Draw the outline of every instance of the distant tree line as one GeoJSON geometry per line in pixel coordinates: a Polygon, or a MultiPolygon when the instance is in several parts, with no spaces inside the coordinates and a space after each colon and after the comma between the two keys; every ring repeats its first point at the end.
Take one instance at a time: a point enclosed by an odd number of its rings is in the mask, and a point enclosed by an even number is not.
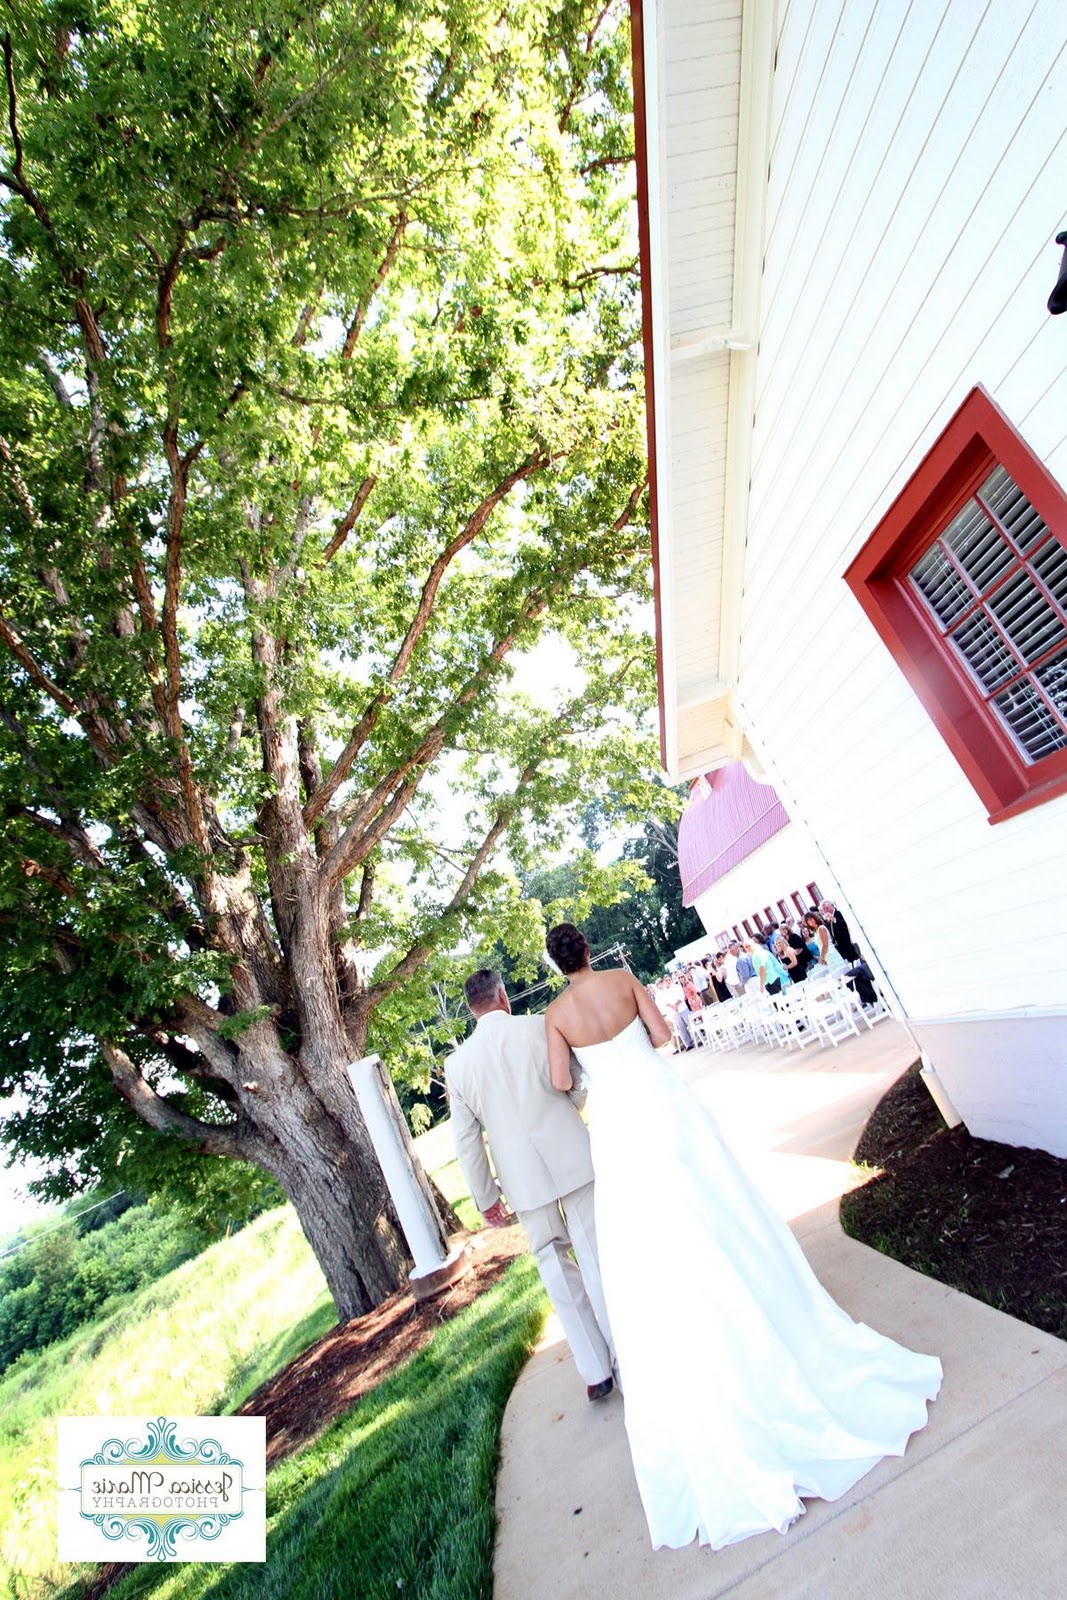
{"type": "Polygon", "coordinates": [[[205,1222],[173,1209],[164,1212],[129,1197],[113,1197],[106,1205],[81,1214],[74,1212],[59,1225],[52,1224],[31,1235],[0,1262],[0,1370],[6,1369],[22,1355],[41,1350],[116,1307],[122,1297],[163,1276],[204,1249],[215,1235],[205,1222]]]}

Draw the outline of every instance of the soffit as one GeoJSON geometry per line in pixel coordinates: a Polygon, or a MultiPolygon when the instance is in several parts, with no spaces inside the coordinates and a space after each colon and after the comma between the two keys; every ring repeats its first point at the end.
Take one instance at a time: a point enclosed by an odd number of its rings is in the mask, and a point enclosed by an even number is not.
{"type": "Polygon", "coordinates": [[[738,621],[747,498],[747,443],[751,406],[744,379],[754,360],[755,306],[745,289],[751,269],[751,201],[738,191],[738,173],[751,158],[742,70],[743,45],[751,74],[753,22],[740,0],[634,0],[636,91],[644,96],[643,151],[647,182],[640,185],[647,221],[642,253],[646,324],[646,382],[654,394],[650,447],[654,460],[661,710],[665,763],[674,777],[693,776],[742,755],[742,735],[729,707],[738,653],[738,621]],[[749,411],[741,431],[735,420],[749,411]]]}

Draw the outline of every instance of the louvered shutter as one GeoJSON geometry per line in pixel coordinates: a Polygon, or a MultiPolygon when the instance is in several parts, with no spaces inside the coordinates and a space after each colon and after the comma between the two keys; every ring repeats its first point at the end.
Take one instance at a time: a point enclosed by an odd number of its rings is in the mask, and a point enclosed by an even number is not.
{"type": "Polygon", "coordinates": [[[999,464],[908,572],[908,582],[921,597],[943,639],[969,672],[987,704],[1030,764],[1067,747],[1067,552],[1004,467],[999,464]]]}

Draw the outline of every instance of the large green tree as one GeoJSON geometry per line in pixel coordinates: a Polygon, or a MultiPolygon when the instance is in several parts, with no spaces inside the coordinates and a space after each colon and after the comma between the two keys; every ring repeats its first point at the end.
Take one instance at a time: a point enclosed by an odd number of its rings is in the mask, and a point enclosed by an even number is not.
{"type": "Polygon", "coordinates": [[[325,9],[269,0],[23,0],[5,10],[0,128],[0,1032],[3,1090],[20,1094],[6,1137],[52,1164],[54,1194],[145,1160],[145,1129],[154,1130],[159,1171],[181,1151],[254,1164],[292,1198],[344,1318],[365,1310],[396,1285],[406,1254],[343,1067],[398,1038],[440,951],[519,914],[502,850],[526,863],[586,797],[636,769],[632,718],[650,699],[648,648],[625,597],[645,595],[647,561],[624,7],[599,0],[353,0],[325,9]],[[551,633],[570,651],[572,682],[556,697],[520,694],[510,664],[551,633]]]}
{"type": "Polygon", "coordinates": [[[679,948],[701,937],[705,931],[696,911],[683,905],[678,863],[678,821],[667,818],[650,817],[624,841],[619,862],[621,893],[603,896],[585,910],[583,875],[572,868],[557,881],[551,873],[527,878],[526,887],[544,901],[554,901],[553,913],[570,915],[576,901],[586,936],[595,950],[621,945],[634,972],[644,983],[661,976],[679,948]]]}

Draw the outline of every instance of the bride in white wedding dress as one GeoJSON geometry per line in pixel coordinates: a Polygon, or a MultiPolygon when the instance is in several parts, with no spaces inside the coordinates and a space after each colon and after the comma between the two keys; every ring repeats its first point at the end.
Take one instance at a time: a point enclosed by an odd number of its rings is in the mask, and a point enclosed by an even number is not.
{"type": "Polygon", "coordinates": [[[910,1434],[926,1424],[926,1404],[939,1390],[942,1373],[938,1358],[912,1352],[848,1317],[819,1284],[788,1227],[766,1204],[724,1142],[710,1113],[655,1045],[666,1043],[670,1032],[644,988],[627,971],[592,972],[585,938],[572,924],[561,924],[548,935],[548,954],[568,979],[568,989],[547,1008],[546,1023],[553,1084],[570,1089],[572,1048],[586,1075],[595,1183],[595,1212],[602,1279],[617,1356],[633,1465],[654,1548],[686,1546],[695,1537],[716,1549],[769,1529],[783,1531],[804,1511],[800,1496],[838,1499],[885,1455],[903,1455],[910,1434]]]}

